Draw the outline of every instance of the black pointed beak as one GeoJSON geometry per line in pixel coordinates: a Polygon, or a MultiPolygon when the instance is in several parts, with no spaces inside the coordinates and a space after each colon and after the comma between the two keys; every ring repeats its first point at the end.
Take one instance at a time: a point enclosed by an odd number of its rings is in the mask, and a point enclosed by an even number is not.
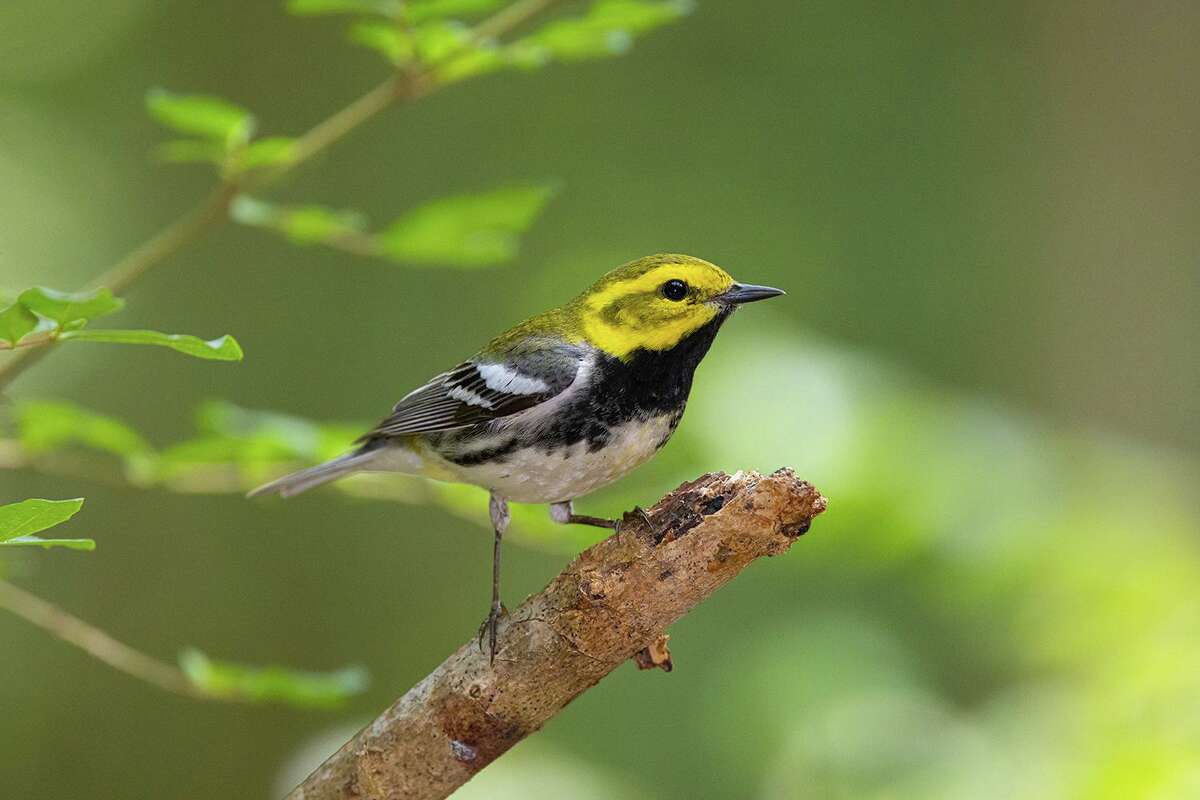
{"type": "Polygon", "coordinates": [[[717,298],[732,306],[765,299],[786,294],[783,290],[767,286],[748,284],[734,283],[732,287],[717,298]]]}

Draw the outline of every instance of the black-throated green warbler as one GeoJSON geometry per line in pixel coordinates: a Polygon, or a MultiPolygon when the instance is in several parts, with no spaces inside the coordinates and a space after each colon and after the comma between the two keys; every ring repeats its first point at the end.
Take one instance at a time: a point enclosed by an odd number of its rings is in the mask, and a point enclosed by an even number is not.
{"type": "Polygon", "coordinates": [[[497,622],[502,612],[499,589],[501,539],[509,520],[507,502],[548,503],[553,520],[617,528],[618,521],[574,514],[571,501],[615,480],[649,459],[670,438],[683,414],[696,369],[722,324],[740,304],[784,294],[776,288],[736,283],[722,268],[686,255],[664,254],[639,259],[613,270],[568,304],[533,317],[502,334],[470,358],[400,399],[388,417],[360,439],[361,446],[343,457],[281,478],[250,493],[290,496],[357,471],[394,471],[477,485],[491,491],[490,509],[494,530],[493,597],[487,624],[493,658],[496,651],[497,622]]]}

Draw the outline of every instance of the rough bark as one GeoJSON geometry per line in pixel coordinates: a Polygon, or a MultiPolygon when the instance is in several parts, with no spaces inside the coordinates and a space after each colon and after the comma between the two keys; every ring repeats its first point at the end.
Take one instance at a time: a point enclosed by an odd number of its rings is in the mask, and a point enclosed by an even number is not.
{"type": "Polygon", "coordinates": [[[522,739],[537,730],[569,702],[631,657],[643,666],[671,667],[664,630],[757,558],[784,553],[827,503],[811,485],[796,478],[789,469],[764,477],[757,473],[709,474],[681,486],[648,511],[649,524],[639,515],[627,515],[620,532],[582,553],[544,589],[502,620],[494,665],[473,638],[339,750],[289,795],[289,800],[406,799],[431,800],[447,796],[522,739]]]}

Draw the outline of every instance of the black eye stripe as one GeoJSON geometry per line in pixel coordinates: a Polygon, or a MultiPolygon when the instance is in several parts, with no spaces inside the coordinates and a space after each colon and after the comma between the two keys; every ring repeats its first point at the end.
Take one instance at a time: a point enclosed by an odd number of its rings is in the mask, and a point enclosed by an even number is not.
{"type": "Polygon", "coordinates": [[[676,279],[672,279],[665,282],[660,288],[660,292],[667,300],[678,301],[683,300],[687,295],[689,290],[687,283],[682,280],[676,279]]]}

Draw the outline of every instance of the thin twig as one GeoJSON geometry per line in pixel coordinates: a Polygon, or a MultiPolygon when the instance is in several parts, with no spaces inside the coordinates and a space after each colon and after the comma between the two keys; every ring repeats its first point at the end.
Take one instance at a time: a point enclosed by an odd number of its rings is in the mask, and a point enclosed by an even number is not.
{"type": "Polygon", "coordinates": [[[47,332],[48,333],[25,337],[15,344],[11,344],[7,341],[0,341],[0,350],[14,350],[44,346],[53,342],[57,336],[53,333],[47,332]]]}
{"type": "Polygon", "coordinates": [[[238,185],[233,183],[222,183],[215,187],[208,196],[188,212],[153,236],[89,284],[89,288],[107,287],[115,294],[120,294],[143,276],[152,268],[197,239],[212,227],[224,221],[230,204],[239,191],[238,185]]]}
{"type": "Polygon", "coordinates": [[[521,0],[507,6],[473,28],[471,37],[473,41],[477,43],[497,38],[511,31],[524,22],[549,8],[558,0],[521,0]]]}
{"type": "MultiPolygon", "coordinates": [[[[670,663],[662,635],[667,627],[736,576],[757,557],[783,554],[825,508],[825,500],[811,485],[782,470],[765,478],[756,473],[710,474],[679,488],[648,511],[649,523],[636,514],[628,514],[620,538],[614,535],[581,554],[547,586],[502,620],[495,662],[481,650],[474,637],[341,748],[289,795],[289,800],[441,800],[554,716],[573,699],[645,648],[657,648],[648,660],[661,668],[670,663]]],[[[385,623],[373,635],[392,636],[385,623]]]]}
{"type": "MultiPolygon", "coordinates": [[[[400,77],[390,77],[334,114],[317,124],[297,140],[293,157],[281,170],[288,171],[295,165],[308,160],[335,143],[400,99],[415,100],[434,88],[425,86],[423,91],[419,91],[416,83],[400,77]]],[[[273,175],[265,183],[271,182],[280,175],[273,175]]]]}
{"type": "MultiPolygon", "coordinates": [[[[92,287],[105,286],[119,294],[173,254],[226,221],[229,205],[241,190],[261,188],[274,182],[323,151],[396,102],[417,100],[441,88],[428,70],[420,73],[405,72],[392,76],[314,126],[298,138],[293,156],[288,162],[257,176],[251,175],[239,182],[221,182],[201,203],[154,235],[88,285],[92,287]]],[[[497,38],[552,5],[556,0],[519,0],[476,25],[469,40],[476,42],[497,38]]],[[[0,391],[52,350],[53,340],[46,340],[14,353],[0,367],[0,391]]]]}
{"type": "Polygon", "coordinates": [[[91,656],[132,677],[157,686],[170,692],[193,698],[224,699],[206,692],[192,684],[180,669],[137,650],[117,640],[102,630],[74,616],[62,609],[6,581],[0,580],[0,608],[4,608],[62,640],[81,649],[91,656]]]}

